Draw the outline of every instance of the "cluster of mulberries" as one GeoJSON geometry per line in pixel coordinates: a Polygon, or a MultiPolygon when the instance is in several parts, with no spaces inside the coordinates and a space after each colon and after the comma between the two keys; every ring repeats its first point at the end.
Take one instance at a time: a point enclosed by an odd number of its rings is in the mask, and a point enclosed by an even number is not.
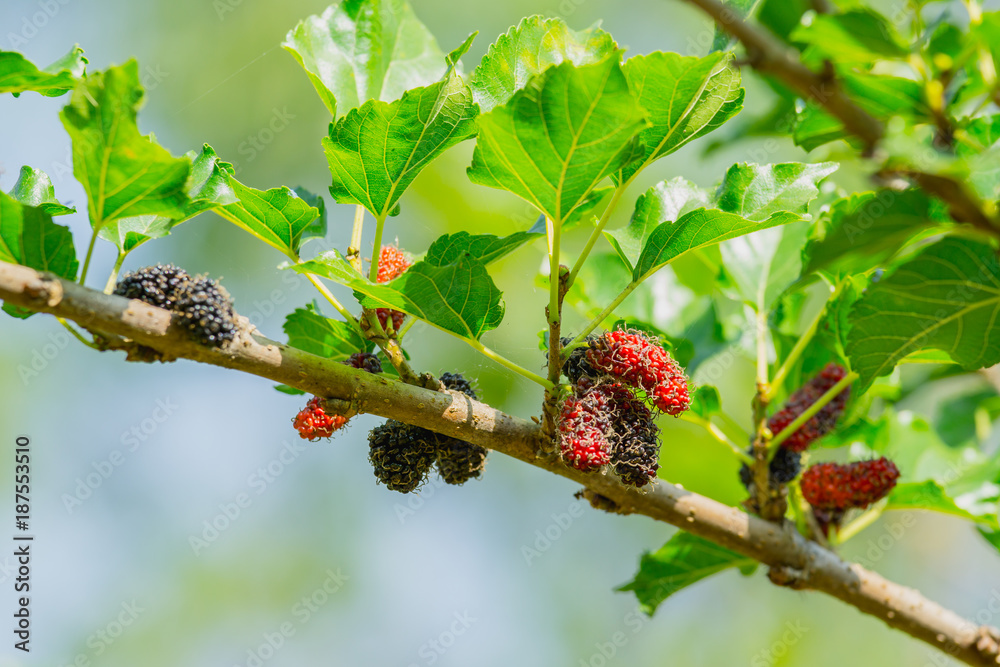
{"type": "MultiPolygon", "coordinates": [[[[801,454],[816,440],[832,432],[838,419],[844,411],[850,396],[850,388],[847,387],[790,436],[783,441],[769,464],[769,475],[771,483],[775,488],[788,483],[796,478],[801,471],[801,454]]],[[[775,436],[797,418],[824,394],[846,376],[847,372],[842,366],[830,362],[823,370],[790,396],[783,407],[768,420],[768,427],[775,436]]],[[[752,492],[752,472],[745,463],[740,470],[741,481],[752,492]]]]}
{"type": "Polygon", "coordinates": [[[217,347],[234,338],[236,330],[235,314],[231,297],[217,282],[206,277],[192,277],[182,269],[171,265],[156,265],[139,269],[124,276],[117,284],[114,293],[121,296],[137,299],[154,306],[171,310],[177,315],[180,325],[186,329],[194,340],[206,345],[217,347]]]}
{"type": "MultiPolygon", "coordinates": [[[[398,247],[387,245],[382,247],[378,266],[377,283],[386,283],[396,278],[407,270],[412,264],[398,247]]],[[[406,315],[402,312],[386,308],[376,308],[376,315],[384,331],[389,331],[388,323],[391,318],[392,330],[399,331],[406,315]]]]}
{"type": "Polygon", "coordinates": [[[655,424],[655,409],[676,416],[690,407],[690,397],[687,379],[681,367],[655,339],[633,330],[617,330],[588,337],[587,345],[573,350],[563,365],[563,372],[574,386],[574,393],[562,403],[559,418],[560,453],[567,464],[582,471],[592,471],[608,464],[623,483],[641,488],[655,479],[658,467],[659,447],[659,429],[655,424]],[[653,410],[635,393],[640,389],[653,410]]]}
{"type": "Polygon", "coordinates": [[[891,461],[884,457],[877,459],[860,461],[847,464],[827,463],[816,464],[807,469],[801,478],[801,487],[804,499],[812,506],[814,514],[825,534],[831,525],[838,525],[845,512],[850,509],[863,509],[883,498],[894,488],[900,475],[899,468],[891,461]]]}
{"type": "MultiPolygon", "coordinates": [[[[306,407],[299,411],[293,419],[293,426],[298,431],[301,438],[312,441],[316,441],[322,438],[329,438],[338,430],[344,427],[349,422],[349,417],[344,415],[327,413],[319,397],[315,396],[307,402],[306,407]]],[[[382,373],[381,360],[376,355],[366,352],[359,352],[351,355],[343,364],[372,373],[382,373]]]]}
{"type": "MultiPolygon", "coordinates": [[[[480,477],[485,466],[488,450],[477,445],[394,420],[389,420],[384,424],[377,427],[369,434],[370,453],[369,457],[376,478],[390,489],[406,494],[417,489],[425,479],[434,465],[445,482],[454,485],[461,485],[470,480],[480,477]]],[[[448,390],[462,393],[475,400],[477,397],[469,382],[460,374],[446,373],[440,377],[441,384],[448,390]]]]}

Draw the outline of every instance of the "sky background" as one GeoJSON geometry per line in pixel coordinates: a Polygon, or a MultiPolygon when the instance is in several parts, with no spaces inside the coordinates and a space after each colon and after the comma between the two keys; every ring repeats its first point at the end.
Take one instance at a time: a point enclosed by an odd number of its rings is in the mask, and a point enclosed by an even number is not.
{"type": "MultiPolygon", "coordinates": [[[[4,316],[0,331],[0,448],[26,433],[32,440],[32,653],[27,658],[12,650],[9,635],[0,645],[0,667],[58,665],[231,667],[306,665],[752,665],[948,665],[944,656],[825,595],[776,589],[764,576],[727,572],[678,593],[651,618],[639,615],[632,594],[613,592],[634,575],[641,552],[659,548],[675,529],[645,518],[611,516],[577,505],[573,483],[494,454],[483,479],[455,489],[433,478],[419,495],[403,496],[376,485],[367,460],[366,432],[380,420],[361,416],[331,442],[303,443],[290,423],[305,399],[276,393],[269,381],[185,361],[164,365],[129,364],[117,353],[99,354],[72,341],[53,318],[38,316],[21,323],[4,316]],[[212,521],[226,529],[206,533],[212,521]]],[[[176,155],[208,143],[253,187],[298,186],[326,194],[330,179],[319,141],[330,119],[306,77],[279,42],[301,18],[324,11],[325,2],[241,0],[38,0],[0,3],[0,45],[44,66],[80,43],[93,71],[137,57],[148,96],[138,124],[176,155]]],[[[476,29],[481,33],[463,62],[470,71],[495,37],[527,14],[560,15],[577,30],[599,20],[632,55],[662,49],[703,56],[713,28],[689,7],[673,0],[508,0],[504,2],[417,0],[414,8],[447,51],[476,29]]],[[[876,570],[972,618],[1000,599],[1000,558],[967,524],[938,515],[895,513],[883,518],[842,550],[848,558],[867,558],[876,570]]],[[[266,335],[280,339],[285,314],[316,297],[308,283],[279,273],[280,254],[213,214],[205,214],[130,255],[125,270],[162,261],[221,278],[238,306],[266,335]]],[[[402,199],[402,214],[388,223],[387,237],[418,253],[442,233],[461,230],[509,234],[533,222],[516,197],[470,184],[465,174],[474,142],[465,142],[427,168],[402,199]]],[[[86,195],[71,175],[70,146],[57,114],[68,99],[28,95],[0,97],[0,189],[10,190],[23,163],[48,172],[60,199],[86,211],[86,195]]],[[[483,400],[526,418],[536,411],[541,392],[443,333],[418,324],[407,337],[416,368],[436,372],[461,371],[476,379],[483,400]]],[[[546,295],[532,290],[543,255],[540,243],[501,261],[491,272],[508,299],[506,321],[483,340],[526,367],[538,369],[544,361],[537,344],[546,295]]],[[[731,504],[743,498],[732,456],[686,424],[664,421],[663,476],[731,504]]],[[[736,161],[806,160],[804,152],[786,143],[730,140],[708,157],[699,141],[654,164],[629,191],[630,201],[657,181],[680,175],[709,187],[736,161]]],[[[731,362],[709,361],[702,372],[724,369],[719,385],[731,413],[747,424],[753,364],[740,356],[731,362]]],[[[330,233],[313,250],[347,246],[354,207],[332,205],[327,194],[330,233]]],[[[0,547],[0,611],[12,612],[11,559],[0,547]]],[[[747,80],[748,112],[766,110],[770,92],[757,80],[747,80]]],[[[92,285],[103,285],[114,254],[104,242],[95,254],[92,285]]],[[[70,226],[80,250],[90,233],[84,212],[59,219],[70,226]]],[[[13,452],[0,456],[0,497],[11,497],[13,452]]],[[[631,207],[623,205],[612,224],[625,224],[631,207]]],[[[848,169],[836,177],[845,185],[858,177],[848,169]]],[[[667,270],[658,288],[674,285],[667,270]]],[[[567,243],[582,245],[581,229],[567,243]]]]}

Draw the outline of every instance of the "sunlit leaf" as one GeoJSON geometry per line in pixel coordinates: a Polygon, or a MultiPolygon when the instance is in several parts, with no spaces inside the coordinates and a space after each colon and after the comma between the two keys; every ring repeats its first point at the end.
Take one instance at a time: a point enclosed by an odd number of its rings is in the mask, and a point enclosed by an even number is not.
{"type": "Polygon", "coordinates": [[[487,234],[472,235],[465,231],[441,236],[432,243],[423,259],[432,264],[439,266],[455,262],[463,255],[487,265],[500,259],[524,244],[545,235],[531,232],[520,232],[504,237],[487,234]]]}
{"type": "Polygon", "coordinates": [[[357,352],[371,350],[373,345],[362,337],[357,327],[340,320],[324,317],[313,302],[297,309],[287,316],[283,328],[288,338],[288,345],[322,357],[340,361],[357,352]]]}
{"type": "Polygon", "coordinates": [[[18,179],[9,194],[20,203],[30,206],[38,207],[51,216],[66,215],[77,211],[74,207],[65,206],[56,199],[53,186],[48,176],[40,170],[27,166],[22,166],[18,179]]]}
{"type": "Polygon", "coordinates": [[[39,69],[19,53],[0,51],[0,93],[11,92],[16,95],[25,91],[35,91],[46,96],[59,96],[73,89],[78,81],[84,76],[88,62],[79,46],[75,46],[68,54],[44,69],[39,69]]]}

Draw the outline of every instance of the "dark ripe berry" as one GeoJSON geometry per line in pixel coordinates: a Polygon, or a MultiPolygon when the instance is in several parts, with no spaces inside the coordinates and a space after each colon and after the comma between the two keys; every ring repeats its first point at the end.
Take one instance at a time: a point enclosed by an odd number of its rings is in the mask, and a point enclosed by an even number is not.
{"type": "Polygon", "coordinates": [[[442,478],[447,484],[460,485],[471,479],[475,479],[480,477],[485,466],[488,450],[480,446],[451,437],[439,436],[437,452],[437,468],[442,478]]]}
{"type": "Polygon", "coordinates": [[[900,474],[895,464],[884,457],[877,459],[856,462],[843,465],[834,463],[822,463],[814,465],[807,469],[800,480],[803,496],[814,509],[827,512],[842,511],[853,508],[862,509],[886,496],[895,486],[900,474]]]}
{"type": "MultiPolygon", "coordinates": [[[[412,264],[398,247],[386,245],[381,248],[377,277],[377,283],[383,283],[391,281],[406,271],[412,264]]],[[[392,329],[398,332],[402,325],[406,315],[400,311],[384,308],[378,308],[375,312],[384,331],[389,331],[388,323],[391,317],[392,329]]]]}
{"type": "Polygon", "coordinates": [[[450,373],[446,372],[439,377],[440,381],[448,390],[462,393],[474,400],[478,400],[477,395],[470,382],[458,373],[450,373]]]}
{"type": "Polygon", "coordinates": [[[612,376],[631,386],[644,390],[655,408],[676,417],[690,407],[690,398],[687,380],[682,368],[656,340],[634,330],[617,330],[606,333],[591,344],[585,355],[586,359],[593,368],[612,376]]]}
{"type": "Polygon", "coordinates": [[[654,480],[659,466],[659,428],[655,425],[651,410],[624,385],[613,382],[601,382],[586,391],[604,395],[612,431],[608,438],[610,446],[610,457],[613,469],[623,483],[633,486],[642,487],[654,480]]]}
{"type": "Polygon", "coordinates": [[[234,338],[236,329],[234,312],[231,298],[227,292],[213,280],[206,278],[195,278],[185,284],[178,292],[174,311],[180,315],[181,325],[186,328],[193,339],[201,343],[217,347],[234,338]]]}
{"type": "Polygon", "coordinates": [[[437,446],[434,438],[427,438],[428,431],[393,420],[388,420],[385,424],[375,427],[369,434],[370,451],[369,456],[376,478],[391,490],[406,493],[412,492],[422,484],[437,456],[437,446]]]}
{"type": "Polygon", "coordinates": [[[380,258],[377,275],[377,283],[383,283],[388,282],[394,279],[406,271],[412,264],[398,247],[390,245],[381,246],[380,258]]]}
{"type": "Polygon", "coordinates": [[[558,428],[562,458],[572,467],[585,472],[596,470],[610,462],[608,447],[605,434],[611,430],[606,414],[606,405],[601,405],[599,396],[589,396],[583,397],[571,396],[564,401],[560,411],[558,428]]]}
{"type": "MultiPolygon", "coordinates": [[[[574,349],[566,359],[563,365],[562,370],[563,374],[569,379],[572,384],[577,384],[582,377],[598,378],[601,374],[586,360],[586,355],[588,350],[588,346],[582,346],[574,349]]],[[[561,342],[564,347],[568,345],[572,342],[572,338],[562,338],[561,342]]],[[[597,338],[597,336],[592,335],[587,338],[588,344],[594,342],[597,338]]]]}
{"type": "MultiPolygon", "coordinates": [[[[438,435],[437,468],[443,480],[449,484],[460,485],[471,479],[479,478],[485,466],[488,450],[480,446],[452,437],[438,435]]],[[[477,395],[469,382],[461,374],[445,372],[438,378],[446,389],[461,393],[477,401],[477,395]]]]}
{"type": "Polygon", "coordinates": [[[375,354],[364,352],[358,352],[353,354],[346,360],[343,363],[354,368],[365,370],[370,373],[381,373],[383,370],[381,361],[375,354]]]}
{"type": "MultiPolygon", "coordinates": [[[[787,484],[796,478],[801,470],[801,453],[779,447],[769,465],[769,472],[771,485],[776,487],[780,485],[787,484]]],[[[744,463],[740,470],[740,478],[745,487],[749,489],[753,481],[752,470],[744,463]]],[[[752,446],[748,453],[753,454],[752,446]]]]}
{"type": "Polygon", "coordinates": [[[127,274],[117,283],[114,294],[133,299],[137,299],[154,306],[169,309],[174,307],[178,288],[184,285],[191,278],[187,272],[173,265],[159,265],[144,267],[127,274]]]}
{"type": "Polygon", "coordinates": [[[336,414],[327,414],[321,405],[321,398],[314,396],[300,412],[293,418],[293,426],[299,433],[301,438],[312,441],[331,437],[335,431],[343,427],[348,421],[344,416],[336,414]]]}
{"type": "MultiPolygon", "coordinates": [[[[831,362],[819,374],[790,396],[781,410],[773,415],[768,421],[768,427],[774,435],[778,434],[836,384],[846,376],[846,369],[831,362]]],[[[811,443],[833,431],[839,418],[843,412],[850,397],[850,388],[847,387],[790,436],[782,442],[781,447],[797,452],[805,451],[811,443]]]]}

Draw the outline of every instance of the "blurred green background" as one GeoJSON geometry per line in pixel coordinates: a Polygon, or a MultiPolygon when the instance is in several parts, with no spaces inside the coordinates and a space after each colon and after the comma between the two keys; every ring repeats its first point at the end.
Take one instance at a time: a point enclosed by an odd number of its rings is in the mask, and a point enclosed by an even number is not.
{"type": "MultiPolygon", "coordinates": [[[[53,318],[0,321],[0,445],[13,449],[14,436],[28,434],[33,447],[33,642],[30,657],[13,650],[8,636],[0,649],[0,665],[215,666],[290,665],[752,665],[943,665],[951,660],[824,595],[778,590],[760,573],[748,579],[730,571],[678,593],[651,620],[639,614],[632,595],[612,591],[634,574],[640,552],[660,547],[674,529],[644,518],[611,516],[578,506],[568,481],[493,454],[485,478],[456,489],[432,480],[418,496],[401,496],[376,485],[367,461],[366,433],[378,420],[362,416],[332,442],[301,445],[289,422],[304,400],[276,393],[268,381],[182,361],[166,365],[127,364],[119,354],[98,354],[71,341],[53,318]]],[[[230,0],[37,0],[8,0],[0,5],[0,44],[44,66],[80,42],[94,70],[137,57],[148,93],[139,126],[177,155],[209,142],[252,187],[297,186],[325,194],[330,180],[319,142],[330,119],[304,74],[279,44],[297,20],[324,10],[325,2],[230,0]]],[[[1000,625],[988,610],[1000,600],[1000,559],[969,525],[937,515],[894,513],[868,529],[843,552],[971,618],[1000,625]]],[[[475,29],[481,32],[464,64],[470,71],[494,37],[528,14],[560,15],[578,30],[599,20],[633,54],[661,50],[704,55],[713,27],[680,1],[510,0],[505,2],[416,0],[415,10],[447,50],[475,29]]],[[[284,315],[315,296],[307,282],[278,272],[279,254],[211,213],[132,253],[124,269],[168,261],[222,278],[238,306],[265,334],[280,338],[284,315]]],[[[426,169],[402,200],[402,215],[389,221],[388,236],[417,253],[443,232],[462,230],[504,233],[529,227],[534,217],[512,195],[471,185],[464,173],[474,143],[466,142],[426,169]]],[[[61,200],[86,209],[85,193],[72,177],[68,141],[57,115],[68,98],[53,98],[0,96],[0,189],[10,190],[23,163],[47,171],[61,200]]],[[[476,379],[484,400],[524,417],[536,412],[540,391],[436,330],[417,324],[407,339],[416,367],[437,372],[460,370],[476,379]]],[[[484,341],[530,369],[543,365],[538,339],[545,296],[533,288],[543,257],[540,243],[500,262],[493,276],[507,297],[507,320],[484,341]]],[[[730,503],[743,498],[732,456],[687,425],[669,419],[664,424],[663,477],[730,503]]],[[[706,158],[701,140],[656,163],[630,191],[629,200],[660,179],[681,175],[709,187],[732,162],[806,159],[790,142],[728,141],[706,158]]],[[[728,410],[746,423],[753,368],[736,347],[703,365],[698,373],[719,384],[728,410]]],[[[656,320],[693,295],[666,271],[642,297],[656,320]]],[[[354,208],[331,205],[329,237],[311,249],[346,246],[354,208]]],[[[745,115],[766,111],[771,93],[758,80],[748,77],[745,115]]],[[[12,557],[0,555],[0,610],[12,610],[12,557]]],[[[79,249],[90,235],[83,212],[58,220],[71,226],[79,249]]],[[[12,497],[12,452],[0,456],[2,498],[12,497]]],[[[108,243],[95,255],[94,286],[114,260],[108,243]]],[[[862,182],[849,166],[836,177],[843,185],[862,182]]],[[[588,230],[578,229],[568,241],[580,245],[588,230]]],[[[622,206],[615,225],[626,221],[630,206],[622,206]]]]}

